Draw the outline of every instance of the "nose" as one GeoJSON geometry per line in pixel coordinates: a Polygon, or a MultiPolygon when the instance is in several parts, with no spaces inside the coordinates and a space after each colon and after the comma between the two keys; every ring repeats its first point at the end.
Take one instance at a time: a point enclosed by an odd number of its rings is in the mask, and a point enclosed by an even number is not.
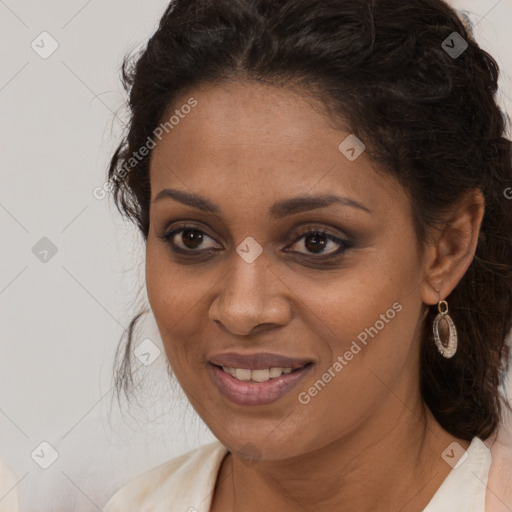
{"type": "Polygon", "coordinates": [[[232,269],[223,277],[220,287],[220,291],[215,297],[209,309],[209,318],[233,334],[246,336],[258,333],[263,330],[284,326],[289,322],[292,316],[291,304],[287,296],[289,289],[279,276],[277,270],[262,253],[253,263],[248,263],[235,253],[232,269]]]}

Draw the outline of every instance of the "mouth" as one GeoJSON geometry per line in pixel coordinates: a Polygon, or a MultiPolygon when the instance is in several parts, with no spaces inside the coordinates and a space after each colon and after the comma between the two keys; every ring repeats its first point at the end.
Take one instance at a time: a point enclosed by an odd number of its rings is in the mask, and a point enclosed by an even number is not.
{"type": "Polygon", "coordinates": [[[297,359],[271,354],[260,354],[248,356],[244,356],[237,354],[226,354],[221,356],[214,357],[209,361],[208,366],[213,382],[221,393],[231,402],[238,405],[247,406],[265,405],[276,401],[288,393],[301,382],[315,364],[309,360],[297,359]]]}

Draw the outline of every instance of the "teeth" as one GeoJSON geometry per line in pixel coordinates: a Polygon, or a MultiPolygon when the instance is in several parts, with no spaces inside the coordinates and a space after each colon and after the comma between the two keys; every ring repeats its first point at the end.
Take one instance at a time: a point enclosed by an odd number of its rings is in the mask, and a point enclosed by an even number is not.
{"type": "Polygon", "coordinates": [[[253,370],[251,375],[251,379],[257,382],[262,382],[270,380],[270,370],[268,369],[262,369],[260,370],[253,370]]]}
{"type": "Polygon", "coordinates": [[[249,369],[236,369],[235,372],[235,376],[238,380],[247,381],[251,380],[251,370],[249,369]]]}
{"type": "Polygon", "coordinates": [[[267,369],[259,369],[255,370],[224,367],[223,365],[222,369],[226,373],[241,381],[247,381],[264,382],[274,378],[280,377],[283,374],[288,374],[292,372],[293,368],[281,368],[275,367],[267,369]]]}
{"type": "Polygon", "coordinates": [[[269,376],[270,378],[274,378],[278,377],[282,374],[282,370],[284,369],[275,367],[269,369],[269,376]]]}

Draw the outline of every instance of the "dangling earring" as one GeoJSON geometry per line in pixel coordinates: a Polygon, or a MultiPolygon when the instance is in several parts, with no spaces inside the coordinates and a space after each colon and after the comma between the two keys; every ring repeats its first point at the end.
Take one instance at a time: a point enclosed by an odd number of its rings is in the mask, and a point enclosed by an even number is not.
{"type": "Polygon", "coordinates": [[[450,358],[454,356],[457,350],[458,340],[457,331],[452,319],[448,313],[448,305],[446,301],[440,300],[438,304],[438,315],[434,318],[433,329],[435,343],[441,355],[446,358],[450,358]],[[439,332],[439,325],[443,319],[448,325],[449,335],[446,347],[441,338],[439,332]]]}

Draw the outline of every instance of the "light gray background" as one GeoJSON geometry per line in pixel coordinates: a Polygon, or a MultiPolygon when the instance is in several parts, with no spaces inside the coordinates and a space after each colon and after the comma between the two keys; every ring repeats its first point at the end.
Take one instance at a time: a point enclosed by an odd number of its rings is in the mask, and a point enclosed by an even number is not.
{"type": "MultiPolygon", "coordinates": [[[[126,52],[144,43],[153,32],[168,1],[100,0],[23,1],[0,0],[0,47],[1,167],[0,218],[2,249],[0,284],[1,339],[0,366],[0,459],[12,468],[17,478],[22,510],[33,512],[58,510],[97,511],[127,478],[213,439],[177,388],[168,382],[163,355],[141,373],[147,376],[137,404],[121,413],[112,397],[113,355],[122,331],[145,298],[145,290],[135,299],[144,277],[144,245],[133,227],[124,224],[108,199],[95,199],[93,190],[104,185],[106,164],[121,134],[119,119],[126,119],[117,71],[126,52]],[[39,468],[30,454],[42,441],[48,441],[60,456],[47,470],[39,468]],[[60,46],[48,59],[41,58],[30,46],[44,30],[51,34],[60,46]],[[49,237],[59,251],[44,264],[31,251],[40,238],[49,237]]],[[[512,0],[456,0],[452,5],[469,13],[479,43],[497,59],[502,69],[500,103],[512,113],[512,64],[509,51],[512,46],[512,0]]],[[[137,335],[136,342],[149,338],[160,344],[155,324],[149,320],[137,335]]]]}

